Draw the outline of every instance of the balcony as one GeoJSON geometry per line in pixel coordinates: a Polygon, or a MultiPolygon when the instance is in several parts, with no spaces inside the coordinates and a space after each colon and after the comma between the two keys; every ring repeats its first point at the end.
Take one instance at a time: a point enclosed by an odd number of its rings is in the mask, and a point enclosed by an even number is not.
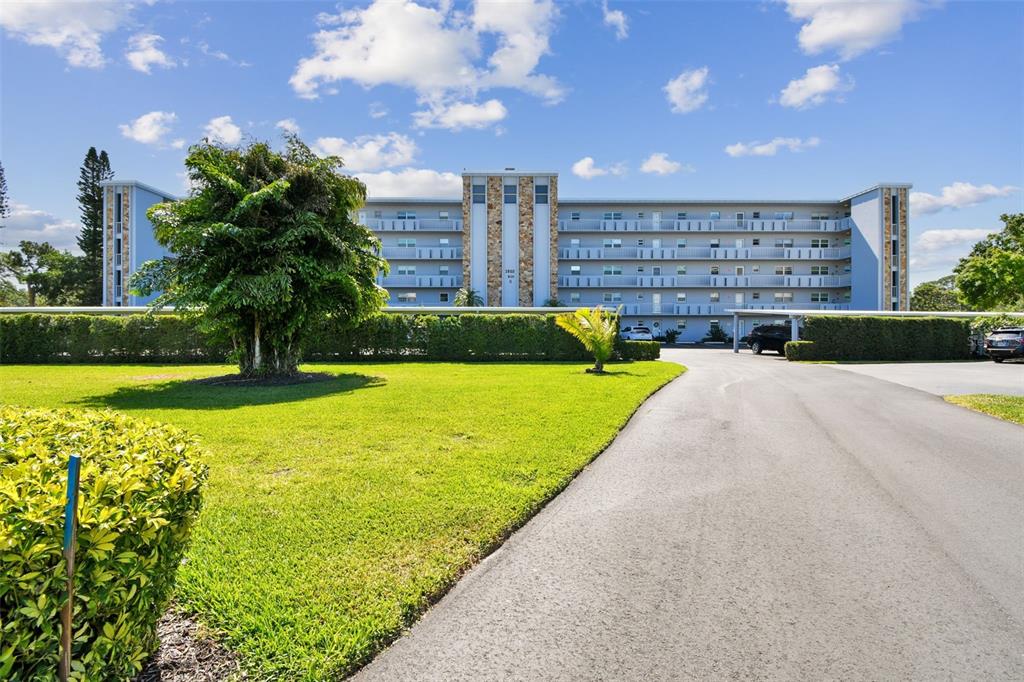
{"type": "Polygon", "coordinates": [[[454,232],[462,230],[462,220],[440,219],[372,219],[367,221],[369,228],[374,231],[429,231],[454,232]]]}
{"type": "Polygon", "coordinates": [[[852,222],[850,218],[835,220],[816,220],[804,219],[782,220],[738,220],[734,219],[702,220],[613,220],[592,219],[559,220],[559,231],[568,232],[796,232],[841,232],[851,230],[852,222]]]}
{"type": "Polygon", "coordinates": [[[714,248],[706,247],[651,248],[637,247],[571,247],[559,249],[560,259],[567,260],[680,260],[695,259],[728,260],[789,259],[800,260],[842,260],[850,258],[850,247],[829,248],[787,247],[714,248]]]}
{"type": "Polygon", "coordinates": [[[380,285],[386,288],[396,287],[401,288],[458,288],[462,286],[462,276],[442,275],[426,275],[422,276],[412,275],[393,275],[380,278],[380,285]]]}
{"type": "Polygon", "coordinates": [[[383,257],[390,260],[461,260],[463,251],[461,247],[440,246],[396,247],[385,246],[382,250],[383,257]]]}
{"type": "MultiPolygon", "coordinates": [[[[807,303],[785,304],[749,304],[697,303],[669,303],[660,305],[650,304],[621,304],[621,314],[626,315],[705,316],[712,315],[728,315],[726,311],[735,309],[754,310],[785,310],[789,309],[812,310],[846,310],[850,309],[849,303],[807,303]]],[[[616,304],[601,304],[613,308],[616,304]]]]}
{"type": "Polygon", "coordinates": [[[735,288],[841,288],[850,286],[850,275],[760,275],[742,276],[716,275],[640,276],[626,275],[564,275],[559,277],[559,286],[567,288],[616,287],[671,288],[692,287],[735,288]]]}

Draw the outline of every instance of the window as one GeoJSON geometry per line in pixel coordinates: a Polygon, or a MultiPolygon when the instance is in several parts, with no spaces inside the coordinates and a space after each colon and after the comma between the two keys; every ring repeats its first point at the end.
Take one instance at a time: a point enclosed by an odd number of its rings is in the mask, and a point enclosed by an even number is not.
{"type": "Polygon", "coordinates": [[[779,212],[775,212],[774,219],[779,220],[789,220],[793,219],[793,212],[789,211],[790,212],[781,211],[779,212]]]}
{"type": "Polygon", "coordinates": [[[678,212],[677,215],[677,220],[686,220],[687,218],[687,212],[678,212]]]}
{"type": "Polygon", "coordinates": [[[637,242],[637,246],[640,247],[644,247],[645,245],[645,241],[642,239],[638,239],[637,242]]]}
{"type": "Polygon", "coordinates": [[[570,274],[573,275],[580,275],[581,271],[581,266],[579,265],[571,265],[570,268],[570,274]]]}
{"type": "Polygon", "coordinates": [[[416,238],[399,238],[397,241],[397,246],[403,248],[416,247],[416,238]]]}
{"type": "Polygon", "coordinates": [[[474,184],[472,187],[472,204],[486,204],[486,192],[485,185],[481,184],[474,184]]]}
{"type": "Polygon", "coordinates": [[[622,220],[622,212],[605,212],[603,220],[622,220]]]}
{"type": "Polygon", "coordinates": [[[811,239],[811,248],[827,248],[829,245],[829,239],[811,239]]]}
{"type": "Polygon", "coordinates": [[[752,268],[752,272],[755,273],[755,274],[760,272],[760,266],[758,265],[753,265],[752,268]]]}
{"type": "Polygon", "coordinates": [[[676,292],[676,303],[686,303],[687,297],[686,292],[676,292]]]}
{"type": "Polygon", "coordinates": [[[828,292],[822,292],[811,292],[811,302],[820,303],[827,303],[829,300],[829,296],[828,292]]]}
{"type": "Polygon", "coordinates": [[[894,288],[899,286],[899,275],[898,271],[894,270],[891,273],[892,285],[894,288]]]}
{"type": "Polygon", "coordinates": [[[603,240],[603,248],[620,248],[622,245],[622,240],[618,238],[607,238],[603,240]]]}
{"type": "Polygon", "coordinates": [[[811,220],[814,221],[820,221],[829,220],[829,216],[828,215],[816,214],[812,214],[811,216],[811,220]]]}
{"type": "Polygon", "coordinates": [[[661,266],[652,266],[652,275],[656,276],[660,276],[662,274],[662,270],[661,266]]]}
{"type": "Polygon", "coordinates": [[[760,246],[760,239],[758,238],[753,238],[752,241],[752,246],[760,246]]]}
{"type": "Polygon", "coordinates": [[[784,266],[775,266],[775,275],[793,275],[792,265],[786,265],[784,266]]]}
{"type": "Polygon", "coordinates": [[[710,274],[715,275],[721,274],[720,273],[720,267],[717,265],[714,265],[710,266],[710,274]]]}
{"type": "Polygon", "coordinates": [[[639,301],[643,301],[645,297],[643,293],[637,293],[636,296],[636,300],[639,301]]]}
{"type": "Polygon", "coordinates": [[[450,294],[447,292],[440,292],[439,295],[439,302],[442,303],[448,303],[450,299],[449,300],[450,294]]]}
{"type": "Polygon", "coordinates": [[[645,270],[644,267],[645,266],[637,266],[636,270],[637,274],[643,274],[645,270]]]}
{"type": "Polygon", "coordinates": [[[448,246],[450,242],[448,238],[440,238],[439,241],[439,245],[442,246],[448,246]]]}
{"type": "Polygon", "coordinates": [[[449,266],[447,265],[443,265],[439,266],[439,275],[444,276],[450,275],[449,274],[449,266]]]}
{"type": "Polygon", "coordinates": [[[401,303],[416,303],[416,292],[402,292],[397,295],[397,300],[401,303]]]}
{"type": "Polygon", "coordinates": [[[825,265],[812,265],[811,268],[811,275],[829,275],[829,267],[825,265]]]}
{"type": "Polygon", "coordinates": [[[114,219],[116,223],[121,223],[123,218],[122,212],[123,208],[122,193],[119,192],[115,194],[115,202],[114,209],[115,217],[114,219]]]}
{"type": "Polygon", "coordinates": [[[685,238],[683,239],[677,239],[676,243],[676,247],[679,248],[686,248],[687,244],[687,240],[685,238]]]}
{"type": "Polygon", "coordinates": [[[603,265],[603,275],[622,275],[622,265],[603,265]]]}
{"type": "Polygon", "coordinates": [[[710,241],[710,248],[719,248],[720,246],[720,239],[718,238],[712,238],[710,241]]]}
{"type": "Polygon", "coordinates": [[[760,292],[752,292],[751,296],[753,300],[759,300],[760,298],[760,292]]]}
{"type": "Polygon", "coordinates": [[[680,319],[676,321],[676,328],[680,330],[684,330],[686,329],[687,323],[685,319],[680,319]]]}
{"type": "Polygon", "coordinates": [[[397,275],[416,275],[416,265],[399,265],[397,269],[397,275]]]}
{"type": "Polygon", "coordinates": [[[752,218],[756,220],[761,218],[761,216],[759,211],[755,211],[753,212],[752,213],[752,218]]]}
{"type": "Polygon", "coordinates": [[[608,303],[620,303],[622,300],[621,292],[603,292],[603,302],[608,303]]]}
{"type": "Polygon", "coordinates": [[[891,196],[891,223],[894,227],[898,225],[899,217],[899,199],[898,194],[894,192],[891,196]]]}
{"type": "Polygon", "coordinates": [[[416,220],[416,211],[398,211],[397,218],[401,220],[416,220]]]}
{"type": "Polygon", "coordinates": [[[373,218],[378,219],[382,218],[382,211],[380,210],[374,210],[373,213],[373,218]]]}
{"type": "Polygon", "coordinates": [[[735,275],[738,276],[743,276],[744,274],[744,266],[735,266],[735,275]]]}
{"type": "Polygon", "coordinates": [[[793,300],[793,292],[773,292],[773,299],[775,303],[791,303],[793,300]]]}
{"type": "Polygon", "coordinates": [[[792,238],[786,238],[782,239],[775,239],[775,248],[793,248],[794,243],[792,238]]]}
{"type": "Polygon", "coordinates": [[[581,299],[581,295],[580,292],[571,292],[570,295],[570,302],[573,303],[579,303],[581,299]]]}
{"type": "Polygon", "coordinates": [[[448,220],[449,218],[449,212],[447,211],[439,211],[439,216],[438,216],[440,220],[448,220]]]}
{"type": "Polygon", "coordinates": [[[720,292],[714,291],[709,293],[709,298],[710,302],[715,303],[720,302],[720,292]]]}
{"type": "Polygon", "coordinates": [[[715,330],[720,328],[720,321],[718,320],[710,320],[709,325],[709,326],[711,330],[715,330]]]}
{"type": "Polygon", "coordinates": [[[570,238],[570,247],[579,247],[580,245],[580,239],[576,238],[572,238],[571,240],[570,238]]]}
{"type": "Polygon", "coordinates": [[[687,266],[685,265],[677,265],[676,268],[676,274],[679,275],[686,275],[687,273],[687,266]]]}
{"type": "Polygon", "coordinates": [[[513,184],[504,184],[503,197],[504,195],[503,203],[508,204],[516,204],[518,199],[517,194],[517,185],[513,184]]]}
{"type": "Polygon", "coordinates": [[[897,301],[893,301],[891,307],[892,311],[898,311],[899,309],[899,304],[897,301]]]}
{"type": "Polygon", "coordinates": [[[710,211],[709,214],[709,219],[714,220],[719,220],[721,215],[719,211],[710,211]]]}
{"type": "Polygon", "coordinates": [[[535,185],[535,204],[548,204],[549,202],[548,185],[535,185]]]}
{"type": "Polygon", "coordinates": [[[581,215],[579,211],[573,211],[571,212],[570,213],[570,220],[576,221],[580,220],[581,215]]]}
{"type": "Polygon", "coordinates": [[[891,242],[891,253],[894,257],[899,255],[898,241],[894,239],[891,242]]]}

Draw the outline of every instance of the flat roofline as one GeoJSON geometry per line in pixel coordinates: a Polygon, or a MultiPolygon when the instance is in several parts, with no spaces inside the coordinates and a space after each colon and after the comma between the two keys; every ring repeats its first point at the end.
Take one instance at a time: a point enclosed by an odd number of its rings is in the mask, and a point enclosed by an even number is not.
{"type": "Polygon", "coordinates": [[[181,199],[177,195],[164,191],[137,180],[125,180],[113,179],[99,182],[101,187],[106,186],[112,186],[131,185],[139,187],[154,194],[167,198],[175,200],[181,199]]]}
{"type": "Polygon", "coordinates": [[[402,203],[448,203],[461,204],[461,197],[450,198],[434,197],[368,197],[366,203],[371,204],[402,203]]]}
{"type": "Polygon", "coordinates": [[[845,197],[839,201],[845,202],[857,197],[877,190],[884,187],[893,187],[901,189],[911,189],[914,185],[911,183],[899,182],[880,182],[870,187],[845,197]]]}
{"type": "Polygon", "coordinates": [[[462,177],[471,176],[558,176],[558,171],[529,170],[527,169],[522,170],[516,169],[510,170],[506,169],[500,170],[491,170],[487,171],[481,170],[474,171],[462,170],[462,177]]]}

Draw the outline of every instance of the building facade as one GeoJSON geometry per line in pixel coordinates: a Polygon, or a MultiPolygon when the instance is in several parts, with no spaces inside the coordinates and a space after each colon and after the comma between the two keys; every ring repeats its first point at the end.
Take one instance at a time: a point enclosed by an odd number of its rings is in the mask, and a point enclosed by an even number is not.
{"type": "MultiPolygon", "coordinates": [[[[488,307],[599,306],[621,309],[624,325],[645,324],[658,335],[675,328],[681,340],[701,340],[715,327],[732,334],[730,309],[807,309],[908,310],[909,183],[884,183],[835,200],[559,199],[557,172],[507,170],[462,173],[462,196],[443,199],[371,197],[356,217],[379,237],[391,271],[378,282],[390,292],[389,306],[450,306],[460,288],[472,288],[488,307]]],[[[163,255],[144,212],[150,205],[173,197],[136,182],[109,182],[105,189],[105,305],[139,305],[147,301],[128,295],[125,280],[143,261],[163,255]]],[[[744,318],[747,329],[762,321],[744,318]]]]}

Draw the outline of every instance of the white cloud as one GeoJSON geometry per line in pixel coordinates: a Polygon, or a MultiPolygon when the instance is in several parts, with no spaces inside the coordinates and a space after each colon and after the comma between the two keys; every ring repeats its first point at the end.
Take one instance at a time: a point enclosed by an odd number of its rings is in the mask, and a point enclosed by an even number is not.
{"type": "Polygon", "coordinates": [[[684,165],[679,162],[670,160],[667,154],[662,152],[656,152],[647,157],[642,163],[640,170],[645,173],[661,175],[666,175],[673,174],[682,170],[686,172],[694,172],[695,169],[689,165],[684,165]]]}
{"type": "Polygon", "coordinates": [[[367,7],[345,10],[335,15],[320,14],[322,29],[313,36],[314,55],[300,60],[289,82],[299,97],[316,98],[325,84],[348,80],[368,88],[386,83],[410,88],[433,100],[445,96],[469,96],[492,87],[512,87],[557,103],[565,93],[555,78],[534,72],[541,58],[549,52],[549,39],[558,13],[552,0],[525,0],[513,3],[476,2],[470,14],[453,10],[451,2],[442,2],[436,7],[420,5],[412,0],[376,0],[367,7]],[[494,50],[487,56],[481,44],[494,44],[494,50]]]}
{"type": "Polygon", "coordinates": [[[949,228],[927,230],[918,235],[911,246],[909,264],[911,268],[912,282],[915,286],[919,282],[933,280],[950,273],[960,259],[967,256],[974,244],[997,231],[989,228],[974,229],[949,228]]]}
{"type": "Polygon", "coordinates": [[[779,99],[780,105],[788,107],[802,109],[820,105],[827,101],[829,94],[839,94],[850,90],[853,86],[852,78],[842,76],[839,65],[822,65],[808,69],[802,78],[792,80],[781,92],[779,99]]]}
{"type": "Polygon", "coordinates": [[[597,166],[593,157],[588,156],[579,160],[572,165],[572,173],[586,180],[589,180],[600,176],[613,175],[617,176],[624,175],[626,171],[626,165],[620,162],[612,164],[605,168],[597,166]]]}
{"type": "Polygon", "coordinates": [[[48,242],[59,249],[78,251],[76,239],[80,229],[79,222],[59,218],[51,213],[12,201],[11,213],[3,222],[4,227],[0,231],[0,250],[15,249],[20,241],[48,242]]]}
{"type": "Polygon", "coordinates": [[[940,196],[923,192],[910,192],[911,210],[916,213],[925,214],[935,213],[947,208],[956,209],[972,206],[991,199],[1007,196],[1020,189],[1010,185],[999,187],[989,184],[978,186],[965,182],[955,182],[942,188],[940,196]]]}
{"type": "Polygon", "coordinates": [[[676,78],[670,80],[663,89],[674,113],[689,113],[702,107],[708,101],[708,94],[706,88],[709,82],[709,70],[706,66],[700,68],[682,71],[676,78]]]}
{"type": "Polygon", "coordinates": [[[787,0],[787,11],[793,19],[803,22],[798,38],[801,49],[807,54],[817,54],[829,50],[836,50],[843,60],[848,60],[898,37],[904,24],[917,18],[923,10],[938,3],[921,0],[890,0],[866,2],[855,0],[787,0]]]}
{"type": "Polygon", "coordinates": [[[371,118],[378,119],[388,116],[389,110],[380,102],[372,102],[369,106],[369,114],[371,118]]]}
{"type": "Polygon", "coordinates": [[[345,168],[351,171],[374,171],[379,169],[407,165],[413,161],[418,150],[417,146],[411,138],[395,132],[386,134],[364,135],[350,141],[337,137],[326,137],[318,138],[312,147],[315,152],[321,155],[341,156],[345,168]]]}
{"type": "Polygon", "coordinates": [[[507,108],[497,99],[492,99],[480,104],[468,102],[438,103],[428,105],[428,110],[413,112],[414,127],[421,128],[443,128],[456,131],[466,128],[482,129],[490,126],[504,119],[507,115],[507,108]]]}
{"type": "MultiPolygon", "coordinates": [[[[165,137],[171,130],[173,124],[177,119],[175,112],[152,111],[137,118],[128,124],[121,124],[119,128],[123,136],[140,143],[161,146],[165,146],[165,137]]],[[[176,140],[170,144],[177,149],[184,145],[183,141],[176,140]]]]}
{"type": "Polygon", "coordinates": [[[628,17],[620,10],[609,10],[607,0],[602,3],[603,18],[604,24],[615,30],[617,40],[623,40],[628,37],[628,17]]]}
{"type": "Polygon", "coordinates": [[[100,46],[103,37],[117,29],[128,20],[132,7],[129,3],[113,1],[72,2],[53,0],[23,0],[14,2],[4,2],[0,11],[0,23],[11,37],[33,45],[54,48],[72,67],[101,68],[107,63],[100,46]]]}
{"type": "Polygon", "coordinates": [[[454,173],[423,169],[407,168],[400,171],[385,171],[374,173],[359,173],[354,176],[366,184],[369,197],[460,197],[462,190],[462,177],[454,173]]]}
{"type": "Polygon", "coordinates": [[[126,58],[133,69],[147,74],[151,73],[151,66],[157,66],[164,68],[172,68],[177,65],[175,61],[160,49],[159,45],[164,39],[157,34],[145,33],[133,35],[129,40],[129,48],[125,53],[126,58]]]}
{"type": "Polygon", "coordinates": [[[287,118],[279,121],[275,124],[277,128],[289,133],[296,134],[300,133],[300,127],[297,123],[294,118],[287,118]]]}
{"type": "Polygon", "coordinates": [[[950,229],[933,229],[922,232],[918,237],[914,245],[914,250],[928,253],[938,251],[953,246],[968,244],[972,246],[997,230],[981,228],[977,229],[962,229],[952,228],[950,229]]]}
{"type": "Polygon", "coordinates": [[[238,144],[242,138],[242,131],[237,125],[233,123],[231,116],[226,115],[211,119],[205,127],[205,132],[210,141],[216,143],[222,143],[230,146],[238,144]]]}
{"type": "Polygon", "coordinates": [[[810,148],[817,147],[820,143],[820,138],[814,137],[804,139],[793,137],[786,138],[776,137],[769,142],[763,143],[757,141],[746,143],[736,143],[725,147],[726,153],[731,157],[754,156],[775,156],[780,149],[786,149],[792,152],[799,152],[810,148]]]}

